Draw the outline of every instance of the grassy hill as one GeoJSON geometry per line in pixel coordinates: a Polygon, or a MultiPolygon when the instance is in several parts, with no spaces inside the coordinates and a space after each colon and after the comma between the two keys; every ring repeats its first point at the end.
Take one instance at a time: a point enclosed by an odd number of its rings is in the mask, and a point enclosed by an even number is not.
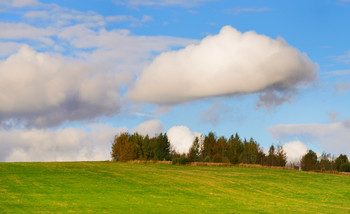
{"type": "Polygon", "coordinates": [[[174,166],[173,165],[105,162],[55,162],[53,163],[0,163],[0,213],[143,213],[288,213],[350,213],[350,177],[347,176],[262,168],[230,167],[174,166]]]}

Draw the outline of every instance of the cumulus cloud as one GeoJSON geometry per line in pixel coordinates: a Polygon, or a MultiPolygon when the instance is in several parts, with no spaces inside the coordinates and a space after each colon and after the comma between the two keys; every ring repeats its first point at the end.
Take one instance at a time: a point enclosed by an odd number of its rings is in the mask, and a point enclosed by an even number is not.
{"type": "MultiPolygon", "coordinates": [[[[0,126],[11,127],[21,125],[35,127],[50,127],[57,126],[67,121],[83,121],[93,119],[97,117],[117,114],[123,105],[120,95],[121,88],[129,84],[132,79],[152,58],[154,54],[176,47],[184,47],[195,40],[165,36],[134,36],[131,31],[118,29],[105,30],[105,24],[112,19],[118,19],[117,15],[113,18],[105,17],[95,12],[82,12],[60,7],[54,4],[38,4],[39,10],[35,10],[24,13],[20,22],[0,22],[0,44],[2,48],[0,52],[0,126]],[[36,50],[47,50],[43,53],[36,50]]],[[[151,21],[152,17],[144,15],[139,21],[144,22],[151,21]]],[[[126,17],[130,22],[131,17],[126,17]]]]}
{"type": "Polygon", "coordinates": [[[176,151],[180,153],[187,153],[193,142],[196,137],[200,137],[201,135],[200,133],[196,132],[192,132],[188,127],[184,126],[174,126],[168,130],[167,134],[169,141],[176,151]]]}
{"type": "Polygon", "coordinates": [[[135,102],[144,102],[160,104],[175,104],[207,97],[267,92],[269,97],[262,96],[261,99],[263,103],[267,100],[278,100],[274,104],[284,102],[283,94],[290,95],[290,91],[300,86],[305,86],[314,80],[317,74],[315,70],[315,64],[312,63],[305,53],[301,53],[296,49],[288,45],[283,39],[279,38],[275,40],[263,35],[259,35],[253,31],[242,33],[229,26],[223,27],[218,35],[205,37],[198,45],[190,45],[181,50],[165,52],[158,56],[144,71],[138,78],[135,83],[134,88],[129,91],[126,97],[135,102]],[[276,92],[282,95],[278,96],[270,93],[276,92]]]}
{"type": "Polygon", "coordinates": [[[1,46],[0,53],[0,57],[7,57],[9,55],[13,54],[19,50],[23,45],[23,44],[15,42],[0,42],[0,48],[1,46]]]}
{"type": "Polygon", "coordinates": [[[115,114],[120,110],[121,102],[118,90],[118,86],[128,78],[127,76],[112,74],[94,67],[78,61],[66,60],[64,58],[44,53],[39,53],[28,46],[23,46],[19,51],[0,63],[0,124],[10,120],[23,122],[25,125],[41,127],[52,126],[58,125],[65,121],[73,121],[91,119],[98,116],[115,114]]]}
{"type": "Polygon", "coordinates": [[[119,133],[127,131],[127,128],[117,128],[101,124],[94,124],[89,126],[80,128],[72,128],[72,127],[55,130],[41,129],[36,129],[6,130],[0,129],[0,137],[1,141],[0,146],[0,161],[18,162],[19,161],[93,161],[110,160],[110,151],[114,136],[119,133]],[[90,131],[86,131],[87,127],[90,131]]]}
{"type": "Polygon", "coordinates": [[[337,154],[343,153],[350,154],[350,146],[349,142],[350,136],[350,121],[344,121],[342,122],[338,122],[326,124],[317,124],[319,123],[311,124],[286,124],[273,126],[268,129],[271,135],[275,138],[280,141],[288,141],[293,139],[297,139],[303,142],[308,143],[313,143],[318,145],[326,152],[337,154]]]}
{"type": "Polygon", "coordinates": [[[146,121],[137,126],[133,129],[133,132],[136,132],[144,136],[147,135],[148,135],[151,137],[153,137],[165,131],[165,127],[162,124],[160,120],[149,120],[147,121],[146,121]]]}
{"type": "Polygon", "coordinates": [[[306,145],[299,141],[291,141],[293,142],[288,142],[283,145],[283,150],[286,152],[287,156],[287,162],[290,163],[296,163],[300,161],[302,156],[307,153],[308,149],[306,145]]]}

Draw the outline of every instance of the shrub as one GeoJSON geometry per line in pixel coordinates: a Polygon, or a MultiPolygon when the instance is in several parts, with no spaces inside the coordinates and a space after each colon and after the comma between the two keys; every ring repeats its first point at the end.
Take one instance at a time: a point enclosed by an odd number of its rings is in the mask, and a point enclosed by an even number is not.
{"type": "Polygon", "coordinates": [[[206,156],[204,160],[204,162],[210,162],[210,157],[208,156],[206,156]]]}
{"type": "Polygon", "coordinates": [[[187,162],[187,158],[183,156],[175,158],[172,160],[172,164],[175,165],[185,165],[187,162]]]}
{"type": "Polygon", "coordinates": [[[215,154],[213,157],[213,162],[220,163],[218,162],[222,162],[222,156],[219,154],[215,154]]]}
{"type": "Polygon", "coordinates": [[[340,166],[340,171],[343,172],[350,172],[350,162],[345,162],[347,163],[342,163],[340,166]]]}

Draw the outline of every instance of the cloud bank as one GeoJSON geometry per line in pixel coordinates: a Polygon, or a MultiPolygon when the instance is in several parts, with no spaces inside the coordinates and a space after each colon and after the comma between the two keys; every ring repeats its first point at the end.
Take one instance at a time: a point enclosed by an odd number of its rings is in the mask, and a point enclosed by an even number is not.
{"type": "MultiPolygon", "coordinates": [[[[111,147],[115,135],[130,131],[125,127],[115,127],[108,125],[97,123],[99,124],[88,124],[78,128],[70,127],[64,128],[60,128],[56,130],[31,128],[6,130],[0,128],[0,162],[43,161],[97,161],[110,160],[110,155],[111,147]]],[[[192,144],[196,136],[200,137],[200,133],[190,131],[186,126],[174,126],[169,129],[167,133],[169,141],[175,150],[180,153],[187,152],[192,144]]],[[[145,136],[146,135],[153,137],[166,130],[160,120],[148,120],[131,129],[131,132],[137,132],[145,136]]]]}
{"type": "Polygon", "coordinates": [[[350,121],[344,121],[342,122],[338,122],[326,124],[297,124],[277,125],[268,129],[268,130],[273,137],[280,141],[287,141],[291,140],[296,139],[300,140],[305,143],[314,143],[319,145],[325,152],[336,154],[344,153],[350,155],[350,145],[349,141],[350,137],[350,121]]]}
{"type": "Polygon", "coordinates": [[[110,151],[114,136],[119,133],[127,131],[127,128],[117,128],[101,124],[95,124],[87,127],[77,128],[64,128],[56,130],[38,129],[4,130],[0,129],[0,137],[1,141],[0,148],[0,161],[14,162],[27,161],[93,161],[110,160],[110,151]],[[86,128],[92,129],[88,132],[86,128]]]}
{"type": "MultiPolygon", "coordinates": [[[[275,40],[263,35],[259,35],[253,31],[242,33],[229,26],[223,27],[218,35],[205,37],[198,45],[190,45],[181,50],[165,52],[157,57],[153,61],[136,80],[134,88],[129,91],[128,98],[135,102],[145,102],[159,104],[176,104],[199,99],[207,97],[266,92],[274,95],[269,95],[268,99],[274,98],[279,99],[276,103],[280,103],[285,93],[290,94],[290,90],[294,90],[300,86],[305,86],[314,80],[317,74],[315,70],[315,66],[305,53],[301,53],[296,49],[288,45],[283,39],[279,38],[275,40]]],[[[267,100],[265,95],[262,101],[267,100]]]]}

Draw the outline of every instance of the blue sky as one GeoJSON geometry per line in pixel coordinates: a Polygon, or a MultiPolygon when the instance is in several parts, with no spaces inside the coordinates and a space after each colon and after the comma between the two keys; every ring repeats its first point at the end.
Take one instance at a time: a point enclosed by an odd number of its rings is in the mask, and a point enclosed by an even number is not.
{"type": "Polygon", "coordinates": [[[114,135],[126,131],[153,135],[160,132],[167,132],[172,143],[178,151],[186,151],[194,136],[212,131],[227,137],[238,132],[242,138],[254,137],[263,148],[275,144],[285,145],[288,156],[297,158],[309,148],[321,153],[325,151],[336,155],[343,153],[350,155],[350,52],[349,41],[350,0],[285,1],[173,0],[98,0],[78,1],[0,0],[0,161],[109,160],[110,145],[114,135]]]}

